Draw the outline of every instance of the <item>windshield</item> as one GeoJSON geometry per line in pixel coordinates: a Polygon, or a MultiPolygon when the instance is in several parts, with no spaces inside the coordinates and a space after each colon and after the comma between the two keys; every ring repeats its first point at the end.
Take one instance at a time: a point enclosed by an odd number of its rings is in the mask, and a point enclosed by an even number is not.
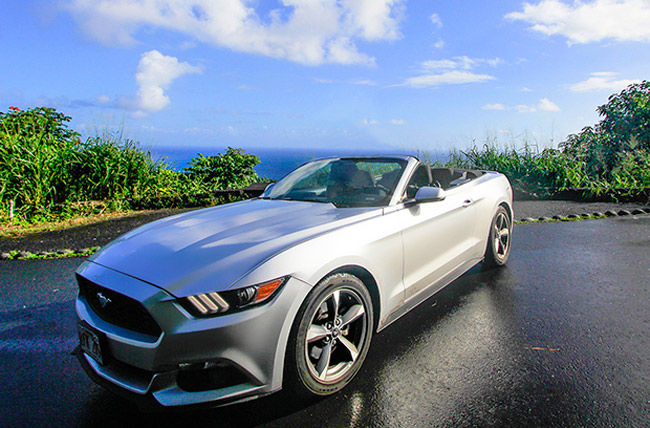
{"type": "Polygon", "coordinates": [[[316,160],[303,165],[289,174],[264,193],[263,199],[275,199],[307,201],[331,203],[338,207],[387,206],[406,164],[405,160],[380,158],[340,158],[316,160]]]}

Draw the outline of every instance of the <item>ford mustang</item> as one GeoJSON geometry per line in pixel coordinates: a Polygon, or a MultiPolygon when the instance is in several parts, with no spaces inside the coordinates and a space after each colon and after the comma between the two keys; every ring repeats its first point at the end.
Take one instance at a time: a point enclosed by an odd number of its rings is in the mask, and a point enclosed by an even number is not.
{"type": "Polygon", "coordinates": [[[494,172],[463,169],[432,168],[411,156],[370,156],[317,159],[304,164],[267,189],[259,198],[193,211],[162,219],[131,231],[110,243],[80,266],[76,273],[79,289],[76,307],[80,345],[76,353],[87,374],[100,385],[137,401],[158,406],[222,405],[260,397],[284,388],[303,396],[321,396],[336,393],[352,380],[366,357],[372,336],[480,262],[489,268],[504,265],[510,253],[513,219],[511,186],[504,175],[494,172]]]}

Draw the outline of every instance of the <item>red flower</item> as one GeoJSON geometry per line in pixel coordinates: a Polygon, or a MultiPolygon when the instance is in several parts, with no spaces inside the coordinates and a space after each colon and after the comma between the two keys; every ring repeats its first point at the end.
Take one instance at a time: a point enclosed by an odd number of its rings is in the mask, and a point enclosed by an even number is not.
{"type": "Polygon", "coordinates": [[[13,106],[10,106],[9,109],[11,110],[18,111],[22,111],[18,108],[13,106]]]}

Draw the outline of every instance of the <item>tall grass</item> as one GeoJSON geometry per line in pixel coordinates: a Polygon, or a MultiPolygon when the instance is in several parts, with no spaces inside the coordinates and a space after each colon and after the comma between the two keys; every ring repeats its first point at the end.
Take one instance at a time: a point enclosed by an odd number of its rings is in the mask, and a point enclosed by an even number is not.
{"type": "Polygon", "coordinates": [[[453,150],[444,166],[499,171],[506,175],[520,195],[541,198],[549,198],[561,191],[569,189],[581,189],[588,196],[609,196],[615,199],[617,195],[633,195],[650,186],[650,152],[639,149],[621,152],[616,159],[616,162],[607,175],[603,173],[596,174],[590,169],[587,161],[574,153],[552,148],[538,150],[536,146],[524,143],[520,146],[499,146],[492,140],[479,147],[473,146],[465,150],[453,150]]]}
{"type": "Polygon", "coordinates": [[[9,201],[13,201],[19,214],[29,207],[37,207],[31,211],[47,211],[51,205],[65,201],[67,197],[67,184],[70,179],[69,163],[77,161],[78,153],[76,147],[79,143],[79,134],[67,129],[66,123],[70,118],[51,109],[39,108],[24,112],[14,108],[7,114],[0,112],[0,205],[5,206],[9,201]]]}
{"type": "Polygon", "coordinates": [[[244,187],[259,179],[253,168],[259,162],[258,158],[239,149],[228,148],[226,153],[215,156],[200,156],[193,160],[192,166],[183,172],[173,171],[162,161],[154,161],[150,153],[141,149],[135,141],[125,138],[121,132],[105,132],[81,142],[79,134],[66,128],[70,118],[49,108],[37,108],[25,111],[12,107],[8,113],[0,113],[0,222],[9,220],[11,206],[16,219],[30,222],[64,217],[74,214],[94,212],[106,209],[128,209],[132,203],[138,206],[147,206],[146,199],[157,199],[156,205],[165,204],[169,207],[181,207],[193,204],[219,203],[224,198],[210,195],[213,190],[244,187]],[[88,203],[88,201],[102,201],[102,203],[88,203]]]}
{"type": "Polygon", "coordinates": [[[481,147],[474,146],[464,151],[455,150],[451,152],[447,166],[456,167],[497,171],[504,173],[521,193],[539,197],[548,197],[556,191],[571,187],[574,177],[579,174],[575,169],[575,165],[570,165],[557,149],[548,148],[538,151],[535,146],[525,145],[519,148],[513,147],[498,147],[493,144],[486,143],[481,147]]]}
{"type": "Polygon", "coordinates": [[[112,200],[130,198],[139,198],[150,195],[155,195],[161,172],[166,166],[163,162],[157,162],[152,159],[151,154],[140,149],[135,141],[123,137],[122,132],[114,132],[104,131],[102,135],[89,138],[86,142],[78,147],[75,158],[69,165],[70,178],[68,199],[76,201],[91,199],[96,200],[112,200]]]}

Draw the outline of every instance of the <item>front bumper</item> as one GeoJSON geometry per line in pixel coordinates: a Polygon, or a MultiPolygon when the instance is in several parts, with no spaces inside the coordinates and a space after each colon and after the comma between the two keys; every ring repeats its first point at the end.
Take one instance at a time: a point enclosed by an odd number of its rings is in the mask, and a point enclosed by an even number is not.
{"type": "Polygon", "coordinates": [[[104,366],[79,350],[78,357],[84,369],[98,383],[129,398],[138,398],[165,406],[178,406],[208,403],[219,405],[242,401],[269,394],[281,388],[285,352],[293,320],[301,304],[311,287],[298,279],[290,278],[276,296],[266,304],[236,313],[210,318],[199,319],[192,316],[170,294],[152,285],[91,262],[86,262],[77,270],[80,276],[102,287],[139,302],[153,318],[162,332],[157,336],[140,333],[107,321],[96,313],[84,295],[80,294],[76,301],[76,310],[79,321],[102,337],[102,351],[107,357],[104,366]]]}

